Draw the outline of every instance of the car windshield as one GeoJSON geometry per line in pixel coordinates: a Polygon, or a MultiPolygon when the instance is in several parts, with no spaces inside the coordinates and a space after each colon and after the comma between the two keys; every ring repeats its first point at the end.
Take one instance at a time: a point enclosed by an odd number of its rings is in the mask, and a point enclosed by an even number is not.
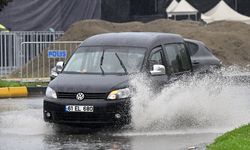
{"type": "Polygon", "coordinates": [[[74,54],[70,59],[64,69],[64,72],[83,73],[104,74],[129,74],[138,72],[141,70],[144,57],[146,51],[147,50],[143,48],[127,47],[117,47],[113,48],[95,47],[80,47],[74,54]]]}

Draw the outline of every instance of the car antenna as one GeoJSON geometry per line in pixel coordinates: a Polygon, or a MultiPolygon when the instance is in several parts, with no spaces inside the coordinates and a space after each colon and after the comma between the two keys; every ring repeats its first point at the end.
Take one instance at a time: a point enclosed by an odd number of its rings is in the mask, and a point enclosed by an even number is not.
{"type": "Polygon", "coordinates": [[[115,54],[118,59],[120,63],[120,64],[124,70],[126,74],[128,74],[127,70],[124,64],[116,52],[115,54]]]}
{"type": "Polygon", "coordinates": [[[104,71],[102,67],[103,62],[104,58],[104,50],[103,50],[100,62],[100,68],[102,72],[102,75],[104,75],[104,71]]]}

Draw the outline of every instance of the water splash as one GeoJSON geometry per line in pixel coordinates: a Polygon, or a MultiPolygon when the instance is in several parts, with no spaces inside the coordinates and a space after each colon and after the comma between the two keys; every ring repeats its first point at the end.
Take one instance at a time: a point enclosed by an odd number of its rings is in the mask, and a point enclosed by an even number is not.
{"type": "Polygon", "coordinates": [[[49,134],[53,133],[52,127],[47,124],[43,121],[41,109],[26,109],[28,110],[16,111],[12,111],[2,112],[0,118],[0,133],[9,134],[29,135],[49,134]]]}
{"type": "MultiPolygon", "coordinates": [[[[223,78],[219,76],[204,75],[202,78],[199,76],[195,76],[185,81],[178,81],[162,89],[162,91],[158,93],[154,92],[150,89],[150,84],[148,78],[142,75],[134,77],[131,81],[131,85],[137,90],[132,100],[132,123],[135,130],[160,130],[164,129],[171,130],[177,130],[198,128],[202,129],[211,128],[232,128],[237,127],[250,121],[250,104],[249,97],[250,93],[248,89],[249,87],[245,85],[244,86],[238,83],[234,84],[233,80],[223,78]]],[[[230,70],[230,67],[224,70],[230,70]]]]}

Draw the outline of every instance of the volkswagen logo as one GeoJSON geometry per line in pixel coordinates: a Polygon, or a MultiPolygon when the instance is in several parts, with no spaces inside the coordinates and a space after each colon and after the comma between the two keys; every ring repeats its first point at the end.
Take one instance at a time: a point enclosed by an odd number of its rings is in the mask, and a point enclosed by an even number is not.
{"type": "Polygon", "coordinates": [[[79,93],[76,95],[76,99],[80,101],[82,101],[84,98],[84,93],[79,93]]]}

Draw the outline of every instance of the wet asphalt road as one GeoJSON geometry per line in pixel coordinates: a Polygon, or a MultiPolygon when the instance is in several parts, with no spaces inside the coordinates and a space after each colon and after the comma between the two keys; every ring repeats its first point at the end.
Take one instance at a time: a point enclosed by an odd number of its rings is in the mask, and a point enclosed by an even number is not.
{"type": "MultiPolygon", "coordinates": [[[[12,150],[16,149],[21,150],[36,149],[40,150],[51,149],[110,149],[114,150],[123,149],[141,150],[162,149],[178,150],[187,149],[194,146],[198,149],[205,149],[206,145],[214,140],[219,135],[228,130],[223,128],[211,128],[196,129],[194,128],[174,130],[161,130],[153,131],[149,130],[145,131],[139,131],[129,128],[113,131],[110,129],[105,129],[94,131],[73,129],[66,132],[61,132],[51,125],[44,122],[42,116],[42,104],[43,102],[41,97],[37,98],[1,99],[0,101],[0,150],[12,150]]],[[[248,98],[250,94],[243,96],[248,98]]],[[[242,92],[238,94],[242,97],[242,92]]],[[[246,87],[245,91],[248,90],[246,87]]]]}
{"type": "Polygon", "coordinates": [[[0,119],[0,149],[5,150],[24,149],[22,150],[33,149],[37,149],[41,150],[48,149],[109,149],[113,150],[122,149],[126,149],[143,150],[148,149],[150,150],[155,148],[160,149],[186,149],[191,146],[196,146],[203,150],[207,142],[210,143],[213,139],[219,135],[219,133],[196,132],[190,131],[178,131],[138,132],[131,129],[123,129],[114,131],[110,129],[102,129],[95,131],[74,129],[61,132],[51,125],[43,122],[42,113],[42,98],[22,98],[20,99],[6,99],[0,101],[1,116],[0,119]]]}

